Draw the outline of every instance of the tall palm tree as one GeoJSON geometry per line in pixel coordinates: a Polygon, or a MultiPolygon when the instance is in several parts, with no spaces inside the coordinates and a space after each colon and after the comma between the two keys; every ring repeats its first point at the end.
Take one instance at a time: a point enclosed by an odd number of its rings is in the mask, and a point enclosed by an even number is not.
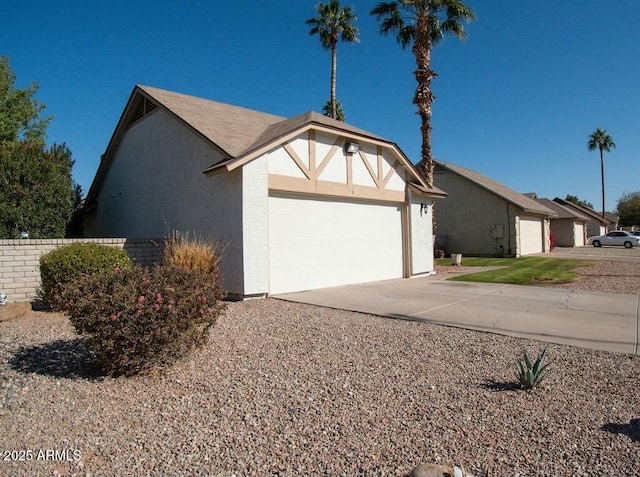
{"type": "Polygon", "coordinates": [[[616,146],[611,136],[608,135],[606,131],[598,127],[589,137],[587,145],[589,152],[598,149],[600,154],[601,168],[602,203],[602,216],[605,220],[605,194],[604,171],[603,151],[610,152],[610,148],[615,148],[616,146]]]}
{"type": "Polygon", "coordinates": [[[432,103],[435,98],[431,90],[431,81],[438,75],[430,68],[432,48],[448,34],[453,34],[463,41],[466,35],[462,22],[463,20],[468,22],[476,18],[474,13],[460,0],[397,0],[395,1],[378,3],[370,13],[375,16],[380,23],[379,31],[382,35],[393,34],[401,47],[405,50],[409,45],[417,63],[417,68],[414,73],[417,83],[413,102],[417,107],[421,119],[422,147],[419,167],[429,185],[433,186],[433,171],[434,167],[431,142],[431,131],[432,103]]]}
{"type": "Polygon", "coordinates": [[[315,7],[318,17],[307,20],[306,23],[312,27],[309,32],[310,36],[318,33],[322,47],[326,50],[331,50],[331,89],[330,93],[331,111],[331,117],[337,119],[336,104],[336,77],[337,65],[336,52],[337,44],[340,39],[346,42],[358,42],[358,28],[352,23],[358,19],[351,6],[341,7],[339,0],[330,0],[326,4],[321,2],[315,7]]]}
{"type": "MultiPolygon", "coordinates": [[[[336,100],[335,103],[336,117],[334,118],[345,123],[346,117],[344,112],[342,106],[341,102],[336,100]]],[[[332,104],[331,100],[328,100],[323,107],[322,111],[325,116],[332,117],[332,104]]]]}

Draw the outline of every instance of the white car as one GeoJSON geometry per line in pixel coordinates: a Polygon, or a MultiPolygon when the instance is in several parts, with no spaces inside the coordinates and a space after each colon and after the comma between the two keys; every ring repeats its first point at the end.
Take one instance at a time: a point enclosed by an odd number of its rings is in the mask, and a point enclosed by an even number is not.
{"type": "Polygon", "coordinates": [[[634,246],[640,246],[640,237],[625,231],[613,231],[603,235],[590,237],[587,242],[588,245],[593,245],[594,247],[609,246],[623,246],[626,248],[631,248],[634,246]]]}

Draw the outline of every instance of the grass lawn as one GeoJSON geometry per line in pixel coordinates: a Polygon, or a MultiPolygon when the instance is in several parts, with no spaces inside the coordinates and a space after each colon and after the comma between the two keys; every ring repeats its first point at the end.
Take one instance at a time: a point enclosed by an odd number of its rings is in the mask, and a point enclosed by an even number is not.
{"type": "MultiPolygon", "coordinates": [[[[573,271],[576,267],[591,266],[594,262],[538,257],[504,258],[485,258],[463,257],[462,266],[496,266],[501,268],[489,271],[468,274],[450,278],[450,280],[527,285],[542,285],[556,283],[568,283],[574,281],[579,275],[573,271]]],[[[436,265],[451,265],[450,259],[445,258],[436,260],[436,265]]]]}

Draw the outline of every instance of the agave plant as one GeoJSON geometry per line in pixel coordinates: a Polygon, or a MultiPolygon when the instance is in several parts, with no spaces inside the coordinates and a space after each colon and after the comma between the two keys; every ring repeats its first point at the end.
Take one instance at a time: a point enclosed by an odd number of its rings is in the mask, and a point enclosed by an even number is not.
{"type": "Polygon", "coordinates": [[[546,352],[546,347],[540,354],[534,363],[532,363],[525,350],[524,353],[524,361],[517,361],[517,375],[519,383],[527,390],[531,389],[541,384],[541,382],[546,378],[549,363],[542,365],[546,352]]]}

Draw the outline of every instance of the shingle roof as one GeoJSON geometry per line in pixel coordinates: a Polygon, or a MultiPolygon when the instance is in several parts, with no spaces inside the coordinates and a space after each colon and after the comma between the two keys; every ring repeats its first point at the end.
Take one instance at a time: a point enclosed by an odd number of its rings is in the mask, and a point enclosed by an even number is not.
{"type": "Polygon", "coordinates": [[[450,171],[459,175],[500,197],[526,212],[554,217],[555,212],[532,199],[488,177],[475,171],[459,166],[439,161],[435,161],[435,174],[434,181],[437,186],[437,176],[439,172],[450,171]]]}
{"type": "Polygon", "coordinates": [[[138,86],[138,88],[148,95],[152,100],[160,104],[224,151],[231,157],[239,156],[255,143],[256,139],[265,133],[267,129],[276,124],[283,122],[287,118],[205,99],[146,86],[138,86]]]}
{"type": "Polygon", "coordinates": [[[606,225],[613,223],[610,219],[603,219],[599,213],[592,209],[563,199],[558,198],[554,198],[553,201],[562,205],[566,207],[577,211],[585,215],[591,219],[595,219],[606,225]]]}
{"type": "Polygon", "coordinates": [[[557,215],[557,219],[575,219],[587,221],[591,218],[583,214],[574,209],[570,208],[546,198],[540,198],[535,200],[540,203],[546,207],[554,211],[557,215]]]}

